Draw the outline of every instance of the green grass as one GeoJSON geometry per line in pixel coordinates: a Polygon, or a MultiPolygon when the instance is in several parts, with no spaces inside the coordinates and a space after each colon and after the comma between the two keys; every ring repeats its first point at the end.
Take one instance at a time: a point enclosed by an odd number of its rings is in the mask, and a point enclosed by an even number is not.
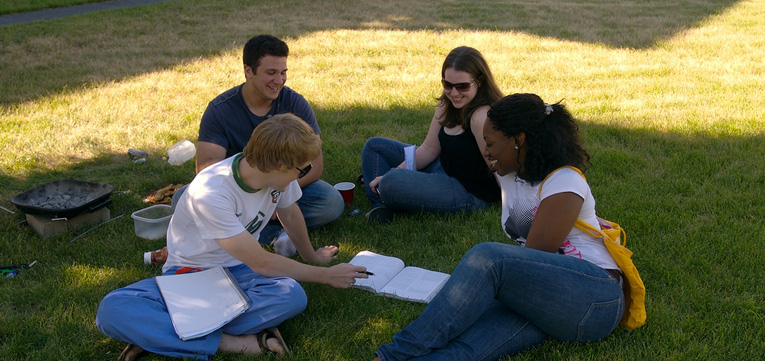
{"type": "MultiPolygon", "coordinates": [[[[165,242],[137,239],[129,214],[146,206],[140,200],[146,193],[171,183],[187,183],[194,175],[192,162],[173,168],[163,158],[168,147],[183,138],[195,141],[200,117],[209,99],[242,81],[241,46],[252,34],[271,33],[286,39],[291,48],[288,85],[306,96],[319,118],[325,154],[325,180],[332,183],[354,179],[360,172],[359,154],[366,138],[379,135],[419,143],[424,138],[439,88],[438,70],[445,55],[456,45],[473,45],[486,56],[504,92],[535,92],[550,102],[562,99],[579,120],[594,166],[587,174],[597,201],[599,214],[622,225],[648,291],[648,325],[633,332],[619,330],[605,340],[586,345],[550,342],[514,358],[520,360],[752,360],[765,353],[763,278],[765,198],[765,123],[764,4],[754,1],[544,1],[518,3],[461,1],[427,2],[401,1],[212,1],[193,0],[93,13],[53,21],[0,27],[0,206],[13,210],[9,197],[42,183],[60,179],[82,179],[112,184],[119,193],[112,195],[111,215],[123,217],[100,227],[71,243],[78,231],[43,240],[22,223],[23,214],[0,211],[0,265],[39,261],[15,279],[0,279],[0,360],[113,360],[124,345],[101,334],[93,324],[98,301],[111,290],[159,273],[159,267],[142,265],[142,252],[157,249],[165,242]],[[131,146],[151,153],[146,165],[133,164],[125,154],[131,146]]],[[[338,290],[306,283],[310,303],[304,313],[280,327],[294,353],[290,360],[363,360],[421,313],[423,305],[376,296],[362,290],[338,290]]],[[[314,245],[339,244],[342,262],[364,249],[400,257],[408,264],[450,273],[470,246],[485,241],[507,242],[499,226],[499,206],[472,216],[401,215],[391,226],[370,226],[360,217],[342,217],[338,223],[310,232],[314,245]]],[[[370,208],[362,192],[357,189],[354,207],[370,208]]],[[[215,360],[245,360],[237,355],[218,354],[215,360]]]]}

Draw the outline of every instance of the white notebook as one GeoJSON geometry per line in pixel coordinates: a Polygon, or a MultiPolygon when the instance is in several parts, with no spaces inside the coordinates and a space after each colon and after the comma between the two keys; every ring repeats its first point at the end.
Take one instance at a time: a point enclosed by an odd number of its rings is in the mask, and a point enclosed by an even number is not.
{"type": "Polygon", "coordinates": [[[204,336],[220,328],[238,316],[249,308],[249,299],[244,293],[234,278],[227,269],[219,266],[207,270],[176,275],[165,275],[156,277],[156,281],[166,304],[176,332],[183,341],[204,336]]]}
{"type": "Polygon", "coordinates": [[[429,303],[435,295],[439,292],[450,276],[449,274],[416,267],[406,267],[403,261],[398,258],[380,255],[369,251],[361,251],[348,263],[366,267],[368,271],[374,274],[365,279],[358,277],[352,287],[368,290],[380,295],[417,302],[429,303]]]}

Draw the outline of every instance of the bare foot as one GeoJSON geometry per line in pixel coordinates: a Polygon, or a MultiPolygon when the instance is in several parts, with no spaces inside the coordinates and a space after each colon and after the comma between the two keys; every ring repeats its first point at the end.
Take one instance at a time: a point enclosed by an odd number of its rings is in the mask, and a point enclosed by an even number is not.
{"type": "Polygon", "coordinates": [[[277,338],[271,337],[273,338],[268,338],[266,341],[267,346],[266,347],[272,352],[280,356],[284,356],[286,353],[285,349],[283,347],[277,338]]]}
{"type": "MultiPolygon", "coordinates": [[[[231,353],[238,353],[250,355],[258,355],[263,352],[258,345],[257,335],[245,335],[235,336],[223,333],[218,350],[231,353]]],[[[266,339],[266,343],[267,351],[275,352],[278,355],[284,355],[285,351],[278,339],[274,337],[266,339]]]]}
{"type": "Polygon", "coordinates": [[[256,335],[245,335],[235,336],[223,333],[222,336],[221,341],[217,350],[232,353],[240,353],[250,355],[257,355],[261,353],[261,351],[258,344],[256,335]]]}

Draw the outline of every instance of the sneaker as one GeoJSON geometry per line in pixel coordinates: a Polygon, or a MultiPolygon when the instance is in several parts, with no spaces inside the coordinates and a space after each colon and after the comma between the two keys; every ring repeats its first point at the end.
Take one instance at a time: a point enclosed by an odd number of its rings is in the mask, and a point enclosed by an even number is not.
{"type": "Polygon", "coordinates": [[[373,209],[366,214],[366,217],[370,223],[378,223],[382,224],[391,222],[393,217],[393,211],[388,208],[384,206],[373,208],[373,209]]]}
{"type": "Polygon", "coordinates": [[[293,257],[296,253],[296,249],[286,233],[286,232],[282,231],[281,233],[274,242],[273,245],[275,252],[285,257],[293,257]]]}

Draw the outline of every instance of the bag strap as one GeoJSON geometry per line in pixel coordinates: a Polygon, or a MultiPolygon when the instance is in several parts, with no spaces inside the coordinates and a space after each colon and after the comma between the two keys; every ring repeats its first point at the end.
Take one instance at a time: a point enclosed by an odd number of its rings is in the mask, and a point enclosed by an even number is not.
{"type": "MultiPolygon", "coordinates": [[[[608,238],[605,234],[600,227],[595,227],[584,221],[580,219],[577,219],[574,226],[581,230],[585,233],[591,236],[598,238],[608,238]]],[[[544,183],[552,174],[561,169],[566,168],[571,169],[575,171],[579,174],[587,181],[587,180],[583,173],[577,168],[573,166],[567,165],[558,168],[549,173],[542,181],[538,190],[538,197],[541,201],[541,193],[542,187],[544,183]]],[[[621,234],[622,245],[626,245],[626,233],[620,226],[619,230],[621,234]]]]}
{"type": "Polygon", "coordinates": [[[542,181],[538,190],[538,197],[541,201],[541,193],[542,187],[544,183],[552,174],[561,169],[566,168],[572,169],[582,176],[585,180],[586,181],[587,180],[583,173],[577,168],[573,166],[570,166],[566,165],[568,166],[563,166],[556,169],[549,173],[542,181]]]}

